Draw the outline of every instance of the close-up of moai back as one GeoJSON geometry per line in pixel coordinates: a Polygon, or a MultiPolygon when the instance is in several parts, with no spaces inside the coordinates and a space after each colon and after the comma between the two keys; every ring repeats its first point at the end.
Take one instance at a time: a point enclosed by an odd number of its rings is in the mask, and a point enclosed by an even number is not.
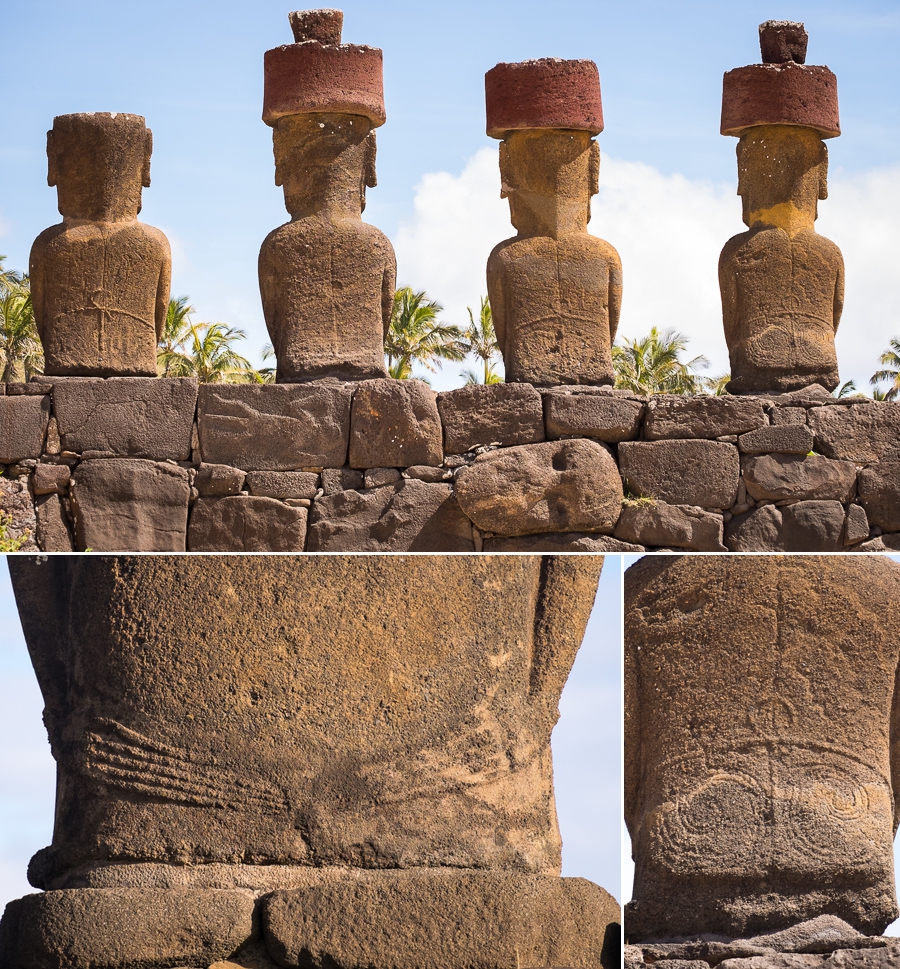
{"type": "Polygon", "coordinates": [[[58,207],[64,221],[45,230],[37,237],[31,250],[29,270],[35,320],[45,355],[44,373],[53,376],[157,376],[156,349],[166,319],[172,263],[168,241],[161,231],[138,221],[143,187],[149,186],[152,136],[141,116],[118,113],[85,113],[57,116],[47,136],[48,184],[57,188],[58,207]]]}
{"type": "Polygon", "coordinates": [[[724,74],[721,123],[721,134],[737,137],[738,189],[748,230],[727,241],[718,263],[724,327],[731,363],[730,393],[785,392],[817,383],[831,391],[840,383],[834,338],[840,321],[844,296],[844,270],[841,252],[834,243],[814,232],[819,201],[827,198],[828,152],[823,140],[840,135],[836,76],[826,67],[806,65],[807,33],[802,23],[769,20],[759,26],[762,63],[735,69],[724,74]]]}
{"type": "Polygon", "coordinates": [[[381,49],[341,42],[343,15],[339,10],[311,10],[289,14],[295,42],[265,53],[263,121],[272,127],[277,185],[281,186],[291,221],[267,235],[259,255],[259,281],[265,319],[277,360],[277,382],[297,382],[330,377],[346,380],[386,377],[383,346],[390,322],[397,266],[391,243],[379,230],[361,220],[367,189],[375,186],[376,128],[385,123],[381,49]]]}
{"type": "MultiPolygon", "coordinates": [[[[744,939],[751,948],[729,954],[751,956],[766,948],[811,952],[885,944],[859,936],[878,936],[898,915],[891,848],[898,817],[898,664],[900,648],[892,616],[900,595],[900,565],[884,558],[815,556],[685,556],[641,559],[625,575],[625,811],[635,865],[634,893],[625,910],[626,942],[744,939]]],[[[725,959],[695,947],[693,955],[669,953],[668,958],[725,959]]]]}
{"type": "Polygon", "coordinates": [[[546,385],[572,384],[613,385],[611,349],[618,326],[622,294],[621,260],[612,245],[587,232],[592,198],[598,191],[600,152],[594,137],[604,129],[599,76],[593,60],[544,59],[498,64],[485,74],[487,135],[500,140],[501,197],[509,200],[511,221],[518,235],[495,246],[487,263],[487,288],[507,381],[546,385]]]}
{"type": "Polygon", "coordinates": [[[33,857],[28,878],[45,892],[10,902],[0,926],[0,967],[203,966],[234,955],[266,957],[283,967],[617,967],[619,906],[603,889],[581,878],[561,878],[550,744],[560,695],[583,637],[602,565],[602,557],[97,557],[18,558],[9,565],[28,647],[45,702],[45,720],[58,772],[53,843],[33,857]]]}

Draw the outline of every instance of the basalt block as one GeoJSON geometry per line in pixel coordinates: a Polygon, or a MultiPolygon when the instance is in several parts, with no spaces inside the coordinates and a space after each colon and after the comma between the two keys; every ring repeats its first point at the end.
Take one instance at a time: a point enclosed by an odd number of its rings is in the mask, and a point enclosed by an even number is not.
{"type": "Polygon", "coordinates": [[[569,532],[571,533],[544,533],[522,536],[484,538],[483,543],[484,553],[523,552],[539,552],[562,553],[576,552],[595,553],[611,553],[644,551],[642,546],[617,540],[612,536],[594,533],[569,532]]]}
{"type": "Polygon", "coordinates": [[[867,514],[869,522],[887,531],[900,531],[900,450],[895,449],[885,453],[879,462],[859,472],[858,486],[860,501],[867,514]]]}
{"type": "Polygon", "coordinates": [[[731,552],[767,551],[776,552],[841,552],[844,546],[845,510],[842,503],[832,500],[805,500],[782,506],[764,505],[732,518],[725,527],[724,543],[731,552]]]}
{"type": "Polygon", "coordinates": [[[494,444],[513,446],[544,441],[543,409],[540,395],[529,385],[500,383],[491,385],[470,385],[437,395],[437,406],[443,426],[445,453],[460,454],[479,446],[494,444]]]}
{"type": "Polygon", "coordinates": [[[590,437],[609,444],[637,438],[646,405],[640,402],[604,393],[570,393],[553,391],[543,394],[545,424],[548,438],[575,437],[590,437]]]}
{"type": "Polygon", "coordinates": [[[456,494],[463,512],[482,530],[505,536],[525,535],[542,532],[597,532],[611,534],[621,511],[622,485],[615,463],[607,450],[599,444],[585,440],[571,440],[509,448],[480,455],[472,465],[462,470],[456,478],[456,494]]]}
{"type": "Polygon", "coordinates": [[[340,467],[346,463],[350,428],[351,388],[329,384],[269,386],[203,384],[198,399],[198,420],[201,451],[205,462],[234,465],[244,470],[291,470],[307,468],[340,467]]]}
{"type": "Polygon", "coordinates": [[[248,473],[246,481],[250,494],[260,496],[281,499],[313,499],[318,489],[319,475],[311,472],[289,472],[256,471],[248,473]]]}
{"type": "Polygon", "coordinates": [[[236,495],[214,498],[199,498],[192,506],[187,536],[187,549],[193,552],[302,552],[305,547],[307,527],[307,508],[289,506],[273,498],[236,495]]]}
{"type": "Polygon", "coordinates": [[[328,965],[351,969],[387,964],[398,969],[419,969],[423,967],[515,969],[520,966],[618,967],[620,955],[619,936],[620,908],[607,892],[584,879],[538,876],[512,872],[484,872],[432,869],[419,871],[375,872],[355,875],[337,874],[321,877],[308,888],[274,893],[264,901],[265,939],[270,952],[281,966],[328,965]]]}
{"type": "Polygon", "coordinates": [[[201,463],[196,471],[193,483],[199,494],[204,497],[218,497],[237,494],[242,490],[246,477],[246,472],[228,465],[201,463]]]}
{"type": "Polygon", "coordinates": [[[434,392],[420,380],[386,380],[363,382],[354,393],[350,425],[349,464],[352,468],[403,467],[418,465],[439,466],[443,459],[443,447],[441,422],[434,392]]]}
{"type": "Polygon", "coordinates": [[[805,424],[805,415],[802,423],[793,423],[777,424],[741,434],[738,440],[738,446],[741,453],[755,455],[773,453],[783,454],[806,455],[813,450],[814,434],[805,424]]]}
{"type": "Polygon", "coordinates": [[[58,380],[53,385],[53,406],[63,449],[79,453],[92,450],[108,452],[117,456],[183,461],[190,459],[192,429],[198,393],[198,381],[194,378],[119,378],[104,380],[58,380]]]}
{"type": "Polygon", "coordinates": [[[73,552],[75,548],[70,524],[61,498],[56,494],[46,494],[35,498],[34,507],[36,523],[36,542],[43,552],[73,552]]]}
{"type": "Polygon", "coordinates": [[[833,460],[816,454],[802,456],[787,454],[768,454],[743,460],[743,478],[747,492],[755,500],[779,500],[788,498],[834,500],[846,503],[852,500],[856,488],[857,468],[853,462],[833,460]]]}
{"type": "Polygon", "coordinates": [[[362,491],[343,490],[319,498],[311,510],[308,544],[309,552],[418,552],[473,552],[474,546],[471,522],[461,510],[451,485],[407,479],[395,484],[362,491]]]}
{"type": "Polygon", "coordinates": [[[137,551],[184,552],[190,491],[187,471],[174,464],[124,458],[120,459],[94,459],[81,462],[73,474],[72,494],[76,542],[79,551],[137,551]]]}
{"type": "Polygon", "coordinates": [[[817,407],[809,410],[808,422],[815,435],[816,449],[828,457],[852,461],[862,464],[870,464],[876,462],[888,451],[895,448],[900,437],[900,407],[893,403],[874,402],[866,404],[855,404],[843,407],[817,407]]]}
{"type": "Polygon", "coordinates": [[[23,540],[20,551],[34,551],[39,549],[35,541],[36,523],[35,510],[26,479],[14,481],[0,475],[0,511],[5,519],[6,539],[23,540]]]}
{"type": "Polygon", "coordinates": [[[43,450],[50,414],[50,398],[45,396],[6,396],[0,396],[0,464],[12,464],[24,459],[39,458],[43,450]]]}
{"type": "Polygon", "coordinates": [[[665,396],[650,398],[644,421],[644,432],[647,440],[698,438],[711,439],[727,435],[741,434],[761,428],[768,424],[762,401],[716,396],[683,397],[665,396]]]}
{"type": "Polygon", "coordinates": [[[120,888],[52,891],[25,896],[8,904],[0,927],[0,968],[5,969],[128,969],[151,966],[206,965],[232,956],[244,944],[256,938],[253,916],[255,900],[250,891],[187,891],[120,888]]]}
{"type": "Polygon", "coordinates": [[[40,462],[36,465],[32,478],[32,489],[35,495],[58,494],[64,493],[70,483],[71,469],[67,464],[53,464],[40,462]]]}
{"type": "Polygon", "coordinates": [[[672,504],[694,505],[704,508],[728,509],[736,500],[740,473],[740,461],[737,448],[729,444],[705,440],[664,440],[649,442],[623,442],[618,448],[621,473],[627,487],[633,495],[654,498],[672,504]]]}
{"type": "Polygon", "coordinates": [[[683,548],[703,552],[728,551],[722,543],[723,529],[723,519],[721,515],[704,511],[702,508],[684,505],[675,505],[660,501],[646,504],[626,504],[623,508],[614,533],[618,540],[643,546],[683,548]]]}
{"type": "Polygon", "coordinates": [[[897,715],[896,674],[900,653],[890,611],[900,592],[900,567],[880,557],[681,556],[646,557],[626,572],[625,583],[625,811],[636,863],[634,896],[624,915],[628,941],[695,937],[701,933],[743,939],[784,929],[827,912],[863,933],[878,935],[897,915],[892,858],[897,764],[891,744],[897,715]]]}

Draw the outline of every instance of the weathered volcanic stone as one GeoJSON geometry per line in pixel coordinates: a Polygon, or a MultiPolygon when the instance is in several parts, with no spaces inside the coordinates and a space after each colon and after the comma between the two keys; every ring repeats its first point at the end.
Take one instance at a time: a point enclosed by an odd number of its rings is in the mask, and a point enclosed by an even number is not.
{"type": "Polygon", "coordinates": [[[743,478],[747,492],[756,500],[776,500],[789,498],[835,500],[846,503],[851,500],[856,483],[857,471],[855,464],[847,461],[838,461],[814,454],[801,457],[797,455],[777,453],[748,458],[742,462],[743,478]]]}
{"type": "Polygon", "coordinates": [[[53,387],[53,406],[63,449],[79,453],[92,450],[103,451],[119,456],[151,458],[157,460],[189,460],[191,448],[191,433],[198,393],[198,384],[195,378],[143,378],[138,377],[101,380],[58,380],[53,387]]]}
{"type": "Polygon", "coordinates": [[[765,427],[740,435],[738,439],[739,450],[745,454],[759,454],[774,453],[807,455],[814,447],[814,434],[805,423],[790,423],[765,427]]]}
{"type": "Polygon", "coordinates": [[[200,389],[198,401],[198,419],[201,450],[204,462],[236,465],[244,470],[288,470],[325,467],[340,467],[346,463],[350,424],[351,388],[339,385],[219,385],[203,384],[200,389]]]}
{"type": "Polygon", "coordinates": [[[879,557],[668,556],[643,558],[625,576],[625,808],[636,864],[634,898],[625,911],[628,941],[713,934],[734,938],[783,929],[828,911],[864,933],[878,934],[898,915],[891,857],[898,766],[891,750],[897,703],[895,683],[900,651],[890,610],[900,594],[900,566],[879,557]]]}
{"type": "Polygon", "coordinates": [[[187,549],[194,552],[302,552],[305,546],[307,527],[307,508],[291,507],[273,498],[236,495],[216,498],[200,498],[192,506],[187,536],[187,549]]]}
{"type": "Polygon", "coordinates": [[[549,392],[544,395],[544,413],[547,436],[551,439],[570,436],[595,438],[607,443],[616,443],[637,437],[645,407],[643,403],[603,393],[573,393],[549,392]]]}
{"type": "Polygon", "coordinates": [[[86,868],[117,866],[124,879],[132,862],[139,880],[150,862],[183,870],[231,865],[252,888],[254,867],[270,892],[272,866],[281,865],[317,874],[324,867],[380,869],[450,867],[558,875],[561,845],[553,800],[550,738],[559,697],[584,633],[602,563],[598,556],[189,556],[20,556],[10,563],[16,600],[46,706],[46,722],[58,763],[58,810],[53,844],[32,860],[30,878],[44,887],[64,888],[86,868]]]}
{"type": "Polygon", "coordinates": [[[340,468],[324,468],[321,474],[322,489],[325,495],[330,495],[344,490],[355,489],[360,489],[364,487],[364,476],[362,471],[346,467],[340,468]]]}
{"type": "Polygon", "coordinates": [[[68,486],[72,471],[68,465],[60,464],[52,464],[40,462],[35,467],[32,479],[32,489],[35,495],[44,495],[54,493],[58,494],[64,492],[68,486]]]}
{"type": "Polygon", "coordinates": [[[798,406],[774,406],[770,412],[770,418],[772,425],[778,426],[787,425],[802,425],[807,423],[807,412],[806,408],[798,406]]]}
{"type": "Polygon", "coordinates": [[[543,409],[540,394],[527,384],[500,383],[491,385],[470,385],[437,395],[437,404],[444,431],[444,451],[449,454],[460,454],[479,446],[494,444],[510,446],[542,442],[544,437],[543,409]]]}
{"type": "Polygon", "coordinates": [[[37,458],[42,454],[50,413],[50,398],[45,396],[0,396],[0,464],[11,464],[24,459],[37,458]]]}
{"type": "Polygon", "coordinates": [[[184,552],[190,489],[187,472],[176,465],[136,459],[95,459],[81,462],[73,474],[72,496],[77,550],[143,552],[147,551],[184,552]]]}
{"type": "Polygon", "coordinates": [[[238,494],[242,490],[246,476],[246,472],[228,465],[201,463],[196,472],[193,483],[202,497],[214,497],[238,494]]]}
{"type": "Polygon", "coordinates": [[[421,380],[368,380],[359,385],[353,397],[350,431],[349,464],[353,468],[404,467],[415,465],[439,465],[443,458],[441,423],[434,392],[421,380]]]}
{"type": "Polygon", "coordinates": [[[482,530],[508,536],[547,532],[598,532],[611,534],[619,516],[623,495],[621,481],[614,460],[600,444],[586,440],[570,440],[505,449],[480,455],[472,465],[460,471],[456,479],[456,494],[463,512],[482,530]]]}
{"type": "Polygon", "coordinates": [[[765,505],[735,517],[726,524],[724,542],[730,551],[833,552],[842,550],[845,515],[844,507],[840,502],[825,500],[808,500],[782,506],[765,505]]]}
{"type": "Polygon", "coordinates": [[[604,944],[611,935],[618,941],[619,903],[598,886],[579,878],[559,878],[511,873],[434,870],[383,872],[355,875],[329,874],[307,888],[274,893],[264,903],[265,938],[269,951],[281,966],[327,965],[359,969],[374,965],[408,969],[425,967],[515,969],[520,966],[619,967],[620,946],[604,944]]]}
{"type": "Polygon", "coordinates": [[[900,449],[894,449],[884,453],[879,462],[859,472],[858,487],[860,501],[868,516],[869,521],[887,531],[900,531],[900,449]]]}
{"type": "Polygon", "coordinates": [[[347,490],[337,492],[318,499],[311,511],[308,544],[309,552],[344,552],[351,551],[388,552],[407,551],[438,552],[454,552],[475,551],[470,521],[462,512],[449,484],[428,483],[410,479],[396,484],[363,491],[347,490]]]}
{"type": "Polygon", "coordinates": [[[618,449],[620,470],[626,485],[634,495],[654,498],[673,504],[685,504],[708,508],[728,509],[735,503],[740,475],[740,461],[737,448],[729,444],[703,440],[666,440],[650,442],[623,442],[618,449]]]}
{"type": "Polygon", "coordinates": [[[865,508],[857,504],[851,504],[847,510],[844,533],[844,545],[854,545],[864,541],[869,538],[870,530],[870,524],[865,508]]]}
{"type": "Polygon", "coordinates": [[[287,472],[255,471],[248,474],[246,481],[250,494],[280,499],[295,498],[313,498],[317,491],[319,478],[318,474],[310,472],[287,472]]]}
{"type": "Polygon", "coordinates": [[[854,461],[864,464],[876,462],[889,450],[895,448],[900,437],[900,408],[895,403],[883,402],[872,402],[867,404],[857,404],[841,407],[819,407],[811,409],[808,414],[808,422],[815,435],[817,450],[829,457],[854,461]]]}
{"type": "Polygon", "coordinates": [[[113,969],[185,963],[202,966],[228,957],[256,935],[253,922],[254,898],[250,891],[183,891],[122,888],[53,891],[29,895],[8,904],[0,928],[0,968],[5,969],[113,969]]]}
{"type": "Polygon", "coordinates": [[[483,544],[485,553],[508,552],[549,552],[562,553],[577,552],[608,553],[642,551],[642,546],[617,540],[611,536],[592,533],[569,532],[571,533],[545,533],[523,536],[485,538],[483,544]]]}
{"type": "Polygon", "coordinates": [[[61,498],[56,494],[46,494],[35,498],[36,540],[41,550],[47,552],[71,552],[75,550],[71,529],[61,498]]]}
{"type": "Polygon", "coordinates": [[[6,539],[25,539],[20,551],[37,551],[38,547],[35,540],[36,524],[35,510],[26,480],[12,481],[0,475],[0,512],[5,517],[6,539]]]}
{"type": "Polygon", "coordinates": [[[713,439],[725,435],[742,434],[766,426],[767,419],[762,403],[758,400],[716,396],[683,397],[677,396],[653,397],[648,403],[644,423],[644,433],[647,440],[698,438],[713,439]]]}
{"type": "Polygon", "coordinates": [[[655,502],[651,504],[630,505],[626,504],[623,508],[614,533],[616,538],[622,541],[650,547],[674,547],[706,552],[728,551],[722,543],[723,527],[723,516],[693,506],[669,504],[665,502],[655,502]]]}

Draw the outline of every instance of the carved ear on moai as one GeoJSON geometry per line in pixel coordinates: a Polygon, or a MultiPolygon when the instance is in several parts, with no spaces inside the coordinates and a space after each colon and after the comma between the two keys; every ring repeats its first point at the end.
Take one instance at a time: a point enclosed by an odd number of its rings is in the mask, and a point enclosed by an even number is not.
{"type": "Polygon", "coordinates": [[[148,128],[145,135],[145,150],[144,161],[142,167],[142,187],[149,187],[151,183],[150,174],[150,167],[153,144],[152,131],[148,128]]]}
{"type": "Polygon", "coordinates": [[[364,173],[364,183],[367,188],[373,188],[377,186],[376,165],[377,146],[375,130],[373,129],[368,134],[365,140],[364,173]]]}
{"type": "Polygon", "coordinates": [[[828,196],[828,187],[827,183],[828,169],[828,150],[827,145],[823,142],[820,147],[820,156],[819,181],[818,200],[826,200],[828,196]]]}
{"type": "Polygon", "coordinates": [[[600,155],[599,144],[593,139],[590,145],[589,172],[589,194],[592,196],[599,193],[599,183],[600,155]]]}
{"type": "Polygon", "coordinates": [[[499,167],[501,179],[501,185],[500,198],[505,200],[509,195],[509,186],[508,179],[510,170],[509,161],[509,151],[507,142],[505,140],[500,142],[499,147],[499,167]]]}
{"type": "Polygon", "coordinates": [[[54,141],[54,133],[52,129],[47,131],[47,144],[48,174],[47,181],[49,187],[56,187],[58,180],[58,172],[56,148],[54,141]]]}

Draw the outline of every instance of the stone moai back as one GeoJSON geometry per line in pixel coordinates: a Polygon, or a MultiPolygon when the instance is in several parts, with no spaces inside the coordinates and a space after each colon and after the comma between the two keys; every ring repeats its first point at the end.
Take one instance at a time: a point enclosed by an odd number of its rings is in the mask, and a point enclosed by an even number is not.
{"type": "Polygon", "coordinates": [[[613,384],[611,349],[618,325],[622,290],[621,262],[613,246],[587,232],[591,197],[598,192],[599,148],[592,138],[603,130],[599,75],[593,61],[549,59],[499,64],[485,74],[487,135],[500,139],[501,197],[509,199],[511,220],[518,234],[494,247],[487,264],[487,283],[494,323],[504,361],[506,381],[539,384],[613,384]]]}
{"type": "Polygon", "coordinates": [[[169,297],[171,259],[168,241],[161,231],[136,220],[141,208],[142,187],[148,187],[152,138],[143,117],[118,113],[59,115],[48,133],[48,183],[57,188],[62,223],[46,229],[36,239],[31,252],[29,269],[36,325],[44,348],[46,374],[56,376],[156,376],[156,347],[164,324],[169,297]]]}
{"type": "Polygon", "coordinates": [[[45,719],[59,773],[54,843],[36,854],[28,871],[33,884],[51,891],[12,904],[27,907],[5,921],[36,919],[30,899],[94,899],[143,888],[169,899],[211,890],[266,892],[266,944],[282,965],[479,966],[468,946],[497,949],[495,966],[517,966],[516,945],[529,965],[596,966],[619,908],[603,890],[581,879],[560,879],[560,844],[553,797],[550,734],[558,715],[557,702],[584,632],[602,561],[599,557],[133,557],[17,559],[11,571],[26,638],[46,704],[45,719]],[[388,934],[360,927],[372,905],[391,928],[388,934]],[[470,905],[467,943],[446,929],[470,905]],[[295,953],[313,950],[334,961],[308,962],[295,953]],[[356,944],[374,961],[354,962],[347,954],[356,944]],[[375,955],[384,944],[400,953],[381,963],[375,955]],[[548,918],[561,926],[551,937],[542,928],[548,918]]]}
{"type": "Polygon", "coordinates": [[[827,913],[837,916],[864,933],[879,934],[897,916],[891,843],[897,826],[898,752],[897,668],[900,649],[892,616],[900,593],[900,566],[883,558],[694,556],[643,559],[627,571],[625,581],[625,805],[636,868],[633,901],[626,907],[625,936],[630,942],[713,935],[735,938],[782,929],[827,913]]]}
{"type": "Polygon", "coordinates": [[[282,186],[291,221],[271,232],[262,245],[259,258],[259,281],[265,318],[277,359],[277,382],[297,382],[325,378],[352,380],[387,377],[383,344],[390,322],[396,278],[396,261],[390,241],[377,229],[361,221],[367,187],[375,187],[375,128],[385,123],[381,49],[341,43],[343,13],[335,10],[313,10],[290,14],[295,43],[266,51],[263,120],[272,127],[277,185],[282,186]]]}
{"type": "Polygon", "coordinates": [[[763,63],[735,69],[724,74],[721,134],[738,137],[738,194],[742,197],[743,220],[749,229],[726,242],[718,263],[725,335],[731,362],[730,393],[784,392],[818,383],[831,391],[839,382],[834,337],[840,321],[844,290],[843,259],[837,245],[814,232],[818,201],[827,198],[827,150],[823,140],[840,135],[836,76],[826,67],[805,65],[807,34],[801,23],[770,21],[759,26],[763,63]]]}

